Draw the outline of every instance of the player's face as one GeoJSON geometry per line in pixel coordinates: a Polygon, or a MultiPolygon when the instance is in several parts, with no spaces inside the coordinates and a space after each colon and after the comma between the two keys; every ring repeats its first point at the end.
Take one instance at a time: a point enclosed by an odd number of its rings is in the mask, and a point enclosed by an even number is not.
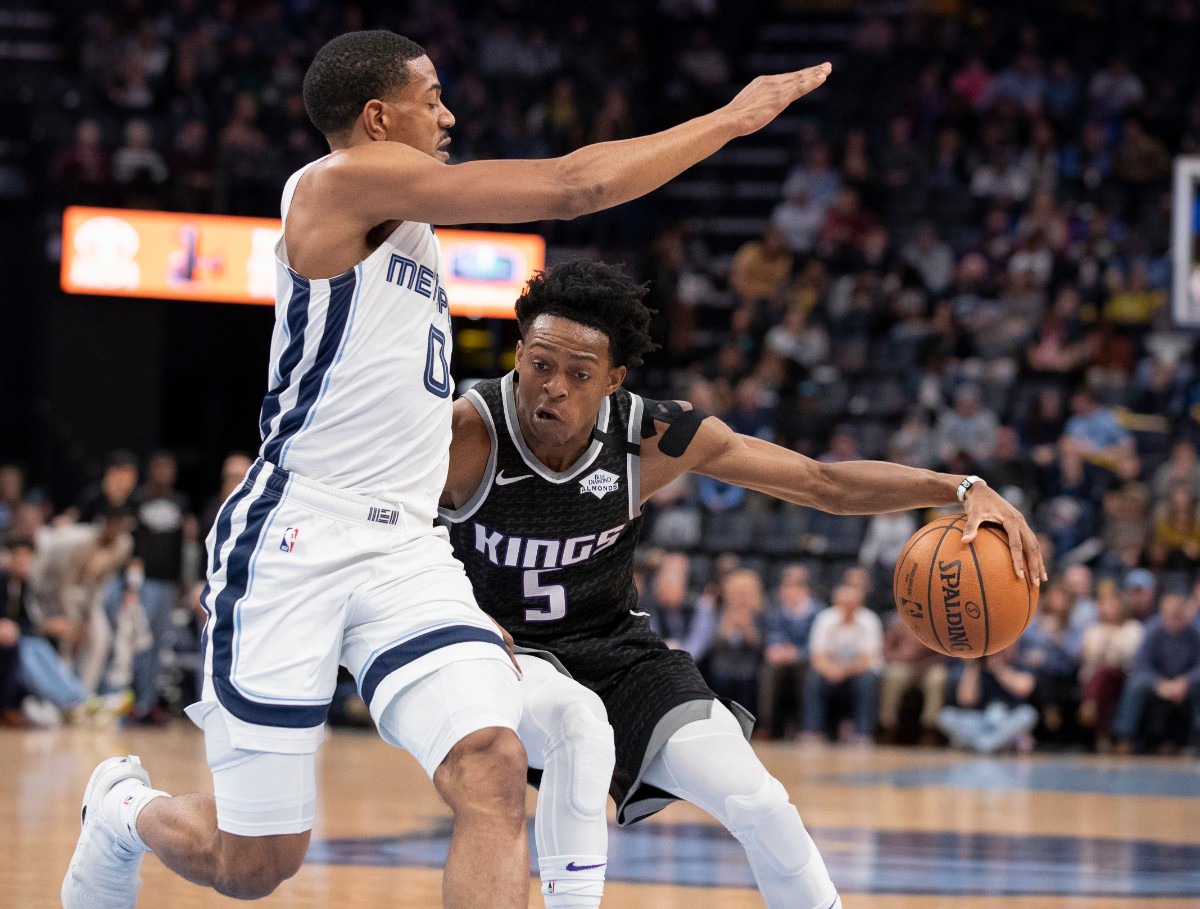
{"type": "Polygon", "coordinates": [[[619,387],[626,373],[624,366],[614,367],[611,362],[608,337],[599,330],[559,316],[540,315],[528,328],[516,351],[516,369],[518,376],[516,403],[521,428],[535,454],[571,458],[576,457],[587,447],[602,401],[619,387]]]}
{"type": "Polygon", "coordinates": [[[388,120],[388,139],[406,144],[444,162],[449,160],[449,129],[455,124],[455,118],[442,101],[442,88],[433,64],[426,55],[408,62],[409,82],[393,100],[387,102],[399,115],[388,120]]]}

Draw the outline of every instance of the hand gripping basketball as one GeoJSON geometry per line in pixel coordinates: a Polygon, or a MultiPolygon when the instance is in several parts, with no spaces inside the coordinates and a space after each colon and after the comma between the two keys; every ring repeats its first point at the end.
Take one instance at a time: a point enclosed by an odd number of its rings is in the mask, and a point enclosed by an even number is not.
{"type": "Polygon", "coordinates": [[[1035,535],[1020,512],[982,481],[977,481],[965,493],[964,503],[966,514],[966,524],[962,534],[962,544],[969,544],[975,541],[982,523],[992,523],[1001,525],[1006,533],[1014,570],[1019,578],[1030,578],[1034,586],[1040,586],[1041,581],[1048,580],[1048,575],[1040,548],[1035,535]]]}

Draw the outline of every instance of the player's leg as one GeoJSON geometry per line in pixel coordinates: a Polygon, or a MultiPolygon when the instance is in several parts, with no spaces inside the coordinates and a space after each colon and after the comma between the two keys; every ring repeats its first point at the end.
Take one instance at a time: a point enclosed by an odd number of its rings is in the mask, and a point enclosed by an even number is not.
{"type": "Polygon", "coordinates": [[[719,702],[714,702],[711,717],[687,724],[673,733],[646,771],[642,780],[698,805],[718,819],[745,847],[758,886],[769,909],[833,909],[842,905],[823,860],[781,783],[770,775],[751,748],[733,714],[719,702]]]}
{"type": "Polygon", "coordinates": [[[206,675],[202,700],[187,712],[203,728],[215,797],[194,795],[171,797],[150,787],[149,777],[135,758],[114,758],[99,765],[85,793],[82,832],[61,892],[65,909],[126,909],[135,905],[142,855],[153,850],[168,867],[192,881],[243,899],[261,898],[298,871],[306,850],[315,811],[315,755],[335,684],[344,600],[342,562],[357,566],[360,546],[340,530],[341,523],[292,502],[286,493],[287,475],[259,462],[222,510],[208,544],[212,559],[204,602],[211,616],[206,632],[206,675]],[[301,524],[325,542],[318,571],[304,554],[279,545],[284,526],[301,524]]]}
{"type": "Polygon", "coordinates": [[[85,792],[81,836],[61,893],[65,909],[123,909],[134,906],[140,882],[138,871],[143,855],[152,850],[163,864],[189,881],[239,899],[257,899],[267,895],[298,871],[304,858],[315,813],[316,791],[313,753],[267,753],[233,747],[222,708],[208,704],[203,726],[216,797],[191,793],[173,797],[151,787],[149,777],[135,757],[108,759],[97,768],[85,792]]]}
{"type": "Polygon", "coordinates": [[[510,664],[494,659],[466,659],[448,663],[395,692],[371,699],[372,712],[385,739],[410,751],[430,776],[455,818],[443,879],[443,904],[446,909],[470,909],[485,904],[496,909],[526,909],[528,904],[529,866],[525,805],[527,758],[516,732],[521,714],[518,680],[510,664]]]}
{"type": "Polygon", "coordinates": [[[530,766],[542,770],[535,820],[535,833],[543,895],[547,909],[593,909],[600,906],[604,886],[608,838],[606,808],[615,759],[613,734],[603,702],[597,695],[556,669],[551,663],[535,656],[521,654],[523,711],[519,734],[527,752],[530,766]]]}

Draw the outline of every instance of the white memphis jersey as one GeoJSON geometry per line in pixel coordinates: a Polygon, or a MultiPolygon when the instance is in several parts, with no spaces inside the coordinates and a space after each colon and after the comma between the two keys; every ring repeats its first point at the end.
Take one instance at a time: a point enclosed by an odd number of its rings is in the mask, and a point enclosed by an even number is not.
{"type": "MultiPolygon", "coordinates": [[[[268,392],[260,412],[261,458],[278,466],[328,486],[397,503],[422,516],[435,516],[447,472],[452,419],[451,332],[447,297],[441,281],[439,241],[428,223],[403,222],[373,253],[349,271],[330,279],[305,279],[290,268],[283,236],[276,247],[276,320],[272,341],[268,392]]],[[[285,220],[297,183],[309,165],[292,175],[283,189],[282,213],[285,220]]]]}

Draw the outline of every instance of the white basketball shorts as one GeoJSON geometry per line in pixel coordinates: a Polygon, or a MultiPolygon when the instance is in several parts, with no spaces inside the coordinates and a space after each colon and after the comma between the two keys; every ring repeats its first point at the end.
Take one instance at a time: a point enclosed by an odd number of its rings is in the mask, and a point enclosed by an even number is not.
{"type": "MultiPolygon", "coordinates": [[[[378,725],[383,710],[400,690],[444,666],[460,660],[500,660],[515,674],[496,627],[477,605],[461,564],[454,558],[445,530],[393,503],[382,502],[327,487],[259,460],[222,508],[208,540],[208,584],[201,598],[209,614],[204,634],[205,676],[202,699],[189,714],[200,726],[207,711],[219,707],[232,749],[295,754],[314,753],[321,739],[340,664],[350,669],[378,725]]],[[[464,704],[516,695],[463,690],[464,704]]]]}

